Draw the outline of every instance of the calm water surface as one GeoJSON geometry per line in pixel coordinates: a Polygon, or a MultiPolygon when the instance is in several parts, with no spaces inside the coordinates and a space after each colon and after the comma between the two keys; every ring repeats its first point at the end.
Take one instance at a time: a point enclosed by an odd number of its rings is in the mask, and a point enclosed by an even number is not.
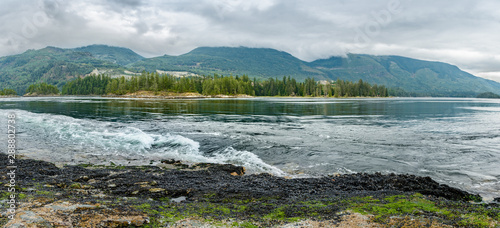
{"type": "MultiPolygon", "coordinates": [[[[230,163],[246,166],[251,172],[269,172],[277,175],[298,177],[357,172],[407,173],[431,177],[443,183],[481,194],[488,199],[500,196],[500,100],[480,99],[397,98],[383,99],[294,99],[278,98],[170,100],[101,98],[95,97],[61,97],[55,98],[0,98],[1,125],[6,127],[7,113],[12,112],[18,115],[18,141],[19,153],[54,162],[107,164],[111,161],[117,164],[148,164],[153,160],[169,158],[180,159],[191,162],[207,162],[230,163]]],[[[6,147],[6,135],[2,134],[0,145],[2,152],[6,147]]]]}

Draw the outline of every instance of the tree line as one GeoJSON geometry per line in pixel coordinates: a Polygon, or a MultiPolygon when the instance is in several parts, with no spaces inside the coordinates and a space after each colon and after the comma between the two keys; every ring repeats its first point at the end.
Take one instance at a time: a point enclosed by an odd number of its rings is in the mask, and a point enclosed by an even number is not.
{"type": "Polygon", "coordinates": [[[496,94],[492,92],[486,92],[479,94],[475,97],[478,98],[495,98],[499,99],[500,97],[500,95],[496,94]]]}
{"type": "Polygon", "coordinates": [[[0,96],[13,95],[17,95],[16,91],[12,89],[5,88],[2,90],[0,90],[0,96]]]}
{"type": "Polygon", "coordinates": [[[44,82],[43,83],[33,84],[28,87],[26,91],[27,94],[46,95],[55,95],[59,94],[59,90],[56,86],[48,84],[44,82]]]}
{"type": "Polygon", "coordinates": [[[167,74],[159,74],[155,72],[143,72],[140,76],[112,78],[105,75],[93,75],[82,78],[80,77],[64,85],[62,89],[62,94],[67,95],[100,95],[111,94],[120,95],[142,91],[161,92],[159,91],[180,93],[191,92],[206,95],[233,95],[244,94],[254,96],[309,96],[318,97],[322,96],[331,97],[355,97],[359,96],[368,97],[385,97],[389,96],[388,89],[382,85],[372,85],[361,80],[355,82],[340,80],[331,82],[327,81],[317,81],[311,77],[302,82],[297,82],[294,78],[288,77],[283,77],[283,79],[271,78],[263,80],[251,79],[247,75],[239,76],[225,76],[214,74],[214,75],[199,77],[177,77],[167,74]]]}

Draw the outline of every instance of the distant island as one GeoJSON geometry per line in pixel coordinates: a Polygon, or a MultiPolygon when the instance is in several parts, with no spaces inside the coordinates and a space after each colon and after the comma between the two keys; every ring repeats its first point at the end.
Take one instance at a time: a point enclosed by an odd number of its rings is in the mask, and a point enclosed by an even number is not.
{"type": "Polygon", "coordinates": [[[479,94],[475,97],[480,98],[493,98],[500,99],[500,95],[490,92],[487,92],[479,94]]]}
{"type": "Polygon", "coordinates": [[[10,89],[6,88],[5,88],[1,90],[0,91],[0,96],[15,96],[17,94],[15,90],[10,89]]]}
{"type": "Polygon", "coordinates": [[[59,95],[59,90],[56,86],[47,84],[48,83],[39,83],[31,85],[30,85],[26,91],[26,94],[23,96],[41,96],[39,95],[46,96],[50,96],[59,95]]]}
{"type": "Polygon", "coordinates": [[[304,97],[389,97],[389,91],[384,85],[372,85],[361,80],[354,82],[339,80],[334,82],[326,81],[317,81],[311,78],[306,79],[305,82],[298,82],[294,78],[288,77],[283,77],[283,79],[252,80],[247,76],[223,76],[215,74],[213,76],[195,77],[177,77],[170,75],[144,72],[139,76],[127,78],[123,77],[117,78],[112,78],[103,74],[99,75],[93,75],[82,78],[78,77],[64,85],[60,93],[56,86],[41,83],[30,85],[27,90],[25,96],[48,95],[94,95],[141,96],[145,95],[150,96],[182,96],[181,94],[189,94],[189,96],[220,96],[224,97],[231,96],[281,96],[304,97]]]}

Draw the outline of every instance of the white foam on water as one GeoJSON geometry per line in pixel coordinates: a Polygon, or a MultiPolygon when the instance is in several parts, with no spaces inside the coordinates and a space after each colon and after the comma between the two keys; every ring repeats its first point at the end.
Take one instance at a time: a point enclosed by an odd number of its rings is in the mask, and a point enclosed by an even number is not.
{"type": "Polygon", "coordinates": [[[171,142],[177,138],[172,139],[170,135],[149,134],[135,127],[124,126],[118,123],[102,122],[93,120],[77,119],[70,117],[60,115],[42,114],[37,114],[26,112],[21,112],[20,122],[24,124],[23,128],[33,137],[44,139],[55,146],[71,146],[84,153],[92,151],[95,154],[119,154],[123,155],[132,154],[138,154],[143,155],[156,145],[160,144],[171,143],[179,147],[186,147],[190,149],[196,150],[196,144],[188,143],[181,145],[184,142],[171,142]]]}
{"type": "Polygon", "coordinates": [[[264,172],[271,173],[278,176],[285,176],[285,173],[276,167],[268,164],[263,161],[256,155],[250,152],[246,151],[241,151],[237,150],[232,147],[229,147],[219,152],[215,153],[213,159],[218,163],[229,163],[243,166],[251,172],[264,172]]]}
{"type": "MultiPolygon", "coordinates": [[[[44,114],[33,113],[25,111],[16,110],[21,127],[32,139],[36,139],[52,149],[57,148],[73,148],[69,150],[51,150],[57,153],[73,153],[77,155],[89,154],[95,156],[102,156],[112,159],[117,157],[134,158],[141,155],[148,163],[150,158],[170,158],[192,162],[227,163],[244,166],[252,173],[266,172],[281,176],[285,175],[283,171],[266,163],[256,155],[247,151],[240,151],[231,147],[227,147],[209,155],[205,155],[200,149],[199,143],[189,138],[179,135],[167,133],[161,134],[149,133],[125,123],[106,122],[89,119],[78,119],[62,115],[44,114]]],[[[34,145],[42,148],[44,145],[34,145]]]]}

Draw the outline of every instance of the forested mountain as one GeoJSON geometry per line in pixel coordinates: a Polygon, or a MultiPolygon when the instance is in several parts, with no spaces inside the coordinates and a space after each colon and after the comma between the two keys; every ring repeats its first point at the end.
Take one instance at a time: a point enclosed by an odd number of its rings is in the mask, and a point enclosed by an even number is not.
{"type": "Polygon", "coordinates": [[[362,79],[367,82],[385,85],[389,87],[398,87],[410,92],[431,96],[473,96],[482,91],[500,91],[500,83],[477,77],[461,70],[457,67],[446,63],[426,61],[419,60],[398,56],[378,56],[355,54],[348,54],[346,58],[334,57],[328,59],[316,60],[309,65],[326,73],[327,77],[333,79],[340,78],[346,80],[355,80],[362,79]]]}
{"type": "Polygon", "coordinates": [[[344,57],[334,57],[309,62],[303,61],[285,52],[265,48],[227,47],[205,47],[197,48],[188,53],[178,56],[163,56],[145,59],[128,49],[103,45],[93,45],[85,47],[72,49],[64,49],[49,47],[39,50],[30,50],[22,54],[4,57],[0,58],[0,90],[6,88],[14,89],[20,94],[24,93],[29,84],[45,82],[61,87],[65,82],[79,75],[83,76],[96,71],[115,77],[125,75],[129,77],[134,75],[127,71],[138,73],[143,71],[154,72],[158,70],[165,71],[185,71],[203,75],[211,75],[215,73],[223,75],[247,75],[251,78],[263,79],[290,76],[300,82],[308,78],[313,78],[317,80],[341,80],[356,81],[361,79],[365,82],[373,84],[384,85],[389,88],[400,88],[418,95],[437,96],[467,96],[472,97],[483,92],[500,93],[500,83],[474,76],[461,70],[457,67],[446,63],[425,61],[397,56],[377,56],[357,54],[349,54],[344,57]]]}
{"type": "Polygon", "coordinates": [[[89,46],[72,49],[75,51],[80,52],[86,52],[90,53],[94,57],[98,59],[107,61],[118,64],[123,66],[139,61],[145,58],[127,48],[119,47],[114,47],[106,45],[91,45],[89,46]]]}
{"type": "Polygon", "coordinates": [[[95,69],[104,69],[112,71],[116,70],[120,70],[121,66],[117,64],[95,58],[88,52],[78,52],[71,50],[52,47],[48,47],[38,50],[29,50],[21,54],[3,57],[0,58],[0,89],[6,88],[13,89],[19,94],[24,94],[28,85],[40,82],[44,82],[61,87],[69,80],[79,75],[83,75],[88,74],[95,69]]]}
{"type": "Polygon", "coordinates": [[[354,81],[361,79],[366,82],[397,88],[420,95],[431,96],[468,96],[472,97],[481,92],[491,91],[496,92],[500,91],[500,83],[474,76],[461,70],[457,67],[446,63],[425,61],[397,56],[377,56],[358,54],[349,54],[345,57],[332,57],[328,59],[322,59],[311,62],[302,61],[287,53],[271,49],[255,48],[204,47],[195,49],[187,54],[176,56],[164,56],[142,60],[129,66],[138,71],[143,70],[152,71],[156,69],[165,70],[180,70],[194,72],[200,74],[206,74],[217,73],[227,75],[231,74],[236,75],[246,74],[252,77],[265,78],[291,76],[301,82],[309,77],[319,80],[335,80],[340,79],[354,81]]]}
{"type": "Polygon", "coordinates": [[[137,71],[147,70],[145,71],[165,70],[188,71],[200,74],[211,74],[215,73],[227,75],[248,75],[252,77],[265,78],[270,78],[286,76],[290,76],[300,81],[304,81],[307,77],[313,77],[317,79],[328,79],[323,77],[324,73],[308,66],[308,63],[301,60],[293,56],[288,53],[266,48],[253,48],[241,47],[237,48],[225,47],[201,47],[195,49],[188,53],[178,56],[169,56],[167,55],[143,60],[135,63],[130,66],[137,71]]]}

